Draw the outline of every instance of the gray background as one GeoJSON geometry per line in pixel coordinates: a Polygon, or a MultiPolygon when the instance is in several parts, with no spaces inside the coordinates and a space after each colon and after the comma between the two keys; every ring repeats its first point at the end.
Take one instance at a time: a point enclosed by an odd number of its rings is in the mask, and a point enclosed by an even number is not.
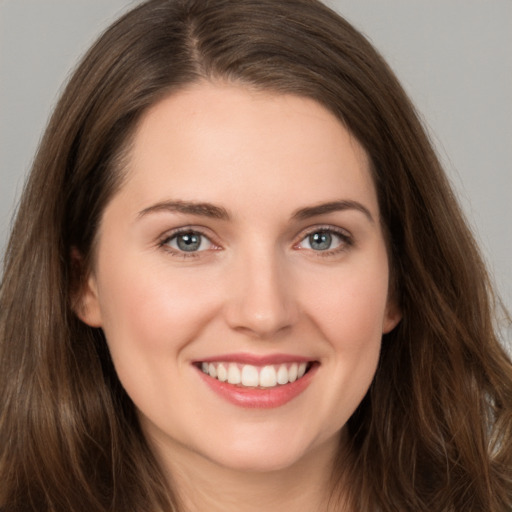
{"type": "MultiPolygon", "coordinates": [[[[421,113],[471,224],[479,240],[507,308],[512,309],[512,102],[512,0],[329,0],[330,4],[370,38],[392,66],[421,113]]],[[[0,0],[0,253],[4,249],[11,218],[40,136],[63,83],[80,56],[100,32],[121,13],[137,2],[126,0],[0,0]]]]}

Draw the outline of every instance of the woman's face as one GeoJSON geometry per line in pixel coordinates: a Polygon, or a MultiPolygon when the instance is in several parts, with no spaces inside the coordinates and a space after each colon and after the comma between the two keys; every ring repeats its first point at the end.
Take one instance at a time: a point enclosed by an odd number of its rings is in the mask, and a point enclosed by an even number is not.
{"type": "Polygon", "coordinates": [[[336,444],[343,427],[367,391],[377,367],[382,334],[394,328],[401,315],[388,299],[388,259],[367,154],[331,112],[308,98],[251,91],[241,86],[198,84],[165,99],[148,111],[137,128],[130,154],[126,181],[105,209],[99,233],[95,262],[83,296],[82,320],[103,329],[120,381],[136,406],[144,433],[164,458],[178,452],[232,468],[263,471],[284,468],[336,444]]]}

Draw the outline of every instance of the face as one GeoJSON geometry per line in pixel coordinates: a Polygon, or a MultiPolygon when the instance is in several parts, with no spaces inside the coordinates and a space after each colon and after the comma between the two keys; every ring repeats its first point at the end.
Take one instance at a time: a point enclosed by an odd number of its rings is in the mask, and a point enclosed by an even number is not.
{"type": "Polygon", "coordinates": [[[311,99],[251,91],[240,86],[198,84],[164,99],[145,114],[135,134],[124,184],[105,209],[99,233],[95,261],[83,295],[81,317],[86,323],[103,328],[119,379],[136,406],[144,432],[162,456],[179,451],[224,467],[260,471],[285,468],[336,443],[347,421],[368,390],[377,366],[382,334],[394,328],[400,316],[388,297],[388,260],[368,158],[359,144],[333,115],[311,99]]]}

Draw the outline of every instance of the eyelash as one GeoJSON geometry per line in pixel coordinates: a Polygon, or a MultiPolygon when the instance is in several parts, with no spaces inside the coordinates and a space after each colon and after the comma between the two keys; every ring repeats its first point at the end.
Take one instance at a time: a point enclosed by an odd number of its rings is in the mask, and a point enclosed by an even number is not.
{"type": "Polygon", "coordinates": [[[318,250],[317,251],[310,249],[308,250],[316,256],[321,257],[331,257],[346,251],[354,245],[354,239],[347,231],[336,227],[326,225],[324,226],[320,225],[312,228],[308,228],[300,234],[298,242],[293,245],[299,250],[302,250],[297,246],[304,242],[309,237],[315,234],[320,233],[335,235],[340,239],[340,245],[334,249],[318,250]]]}
{"type": "Polygon", "coordinates": [[[188,234],[197,235],[208,240],[210,244],[216,248],[220,248],[211,240],[211,236],[207,235],[200,229],[189,226],[186,226],[172,231],[171,233],[168,233],[159,241],[158,246],[172,255],[178,257],[185,259],[188,258],[196,258],[202,255],[200,254],[207,251],[191,251],[189,252],[177,250],[168,245],[171,241],[181,235],[188,234]]]}
{"type": "MultiPolygon", "coordinates": [[[[335,255],[345,251],[354,245],[353,237],[347,231],[331,226],[316,226],[303,231],[300,235],[298,241],[292,246],[298,250],[304,250],[298,247],[303,242],[309,237],[317,233],[331,234],[337,236],[341,241],[339,246],[333,249],[317,250],[308,249],[316,256],[321,257],[327,257],[335,255]]],[[[185,226],[168,233],[158,242],[158,246],[172,255],[183,258],[196,258],[201,256],[201,254],[207,250],[186,252],[169,247],[169,243],[180,235],[187,234],[197,235],[206,239],[215,248],[212,250],[217,250],[221,247],[211,240],[211,236],[207,235],[200,229],[189,226],[185,226]]]]}

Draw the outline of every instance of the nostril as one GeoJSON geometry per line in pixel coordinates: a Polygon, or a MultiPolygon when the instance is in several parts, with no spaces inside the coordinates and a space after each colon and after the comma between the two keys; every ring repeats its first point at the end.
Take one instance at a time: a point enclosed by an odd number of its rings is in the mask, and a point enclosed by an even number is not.
{"type": "Polygon", "coordinates": [[[284,276],[286,269],[282,268],[276,260],[272,259],[269,255],[275,248],[260,248],[250,254],[245,251],[243,264],[239,262],[240,267],[235,263],[226,307],[227,322],[232,328],[259,338],[267,338],[294,325],[299,317],[295,300],[295,295],[291,291],[288,281],[284,276]]]}
{"type": "Polygon", "coordinates": [[[227,320],[231,328],[257,338],[263,338],[267,339],[291,328],[296,323],[296,317],[288,306],[282,303],[278,305],[264,309],[254,304],[254,299],[248,299],[232,305],[228,313],[227,320]]]}

